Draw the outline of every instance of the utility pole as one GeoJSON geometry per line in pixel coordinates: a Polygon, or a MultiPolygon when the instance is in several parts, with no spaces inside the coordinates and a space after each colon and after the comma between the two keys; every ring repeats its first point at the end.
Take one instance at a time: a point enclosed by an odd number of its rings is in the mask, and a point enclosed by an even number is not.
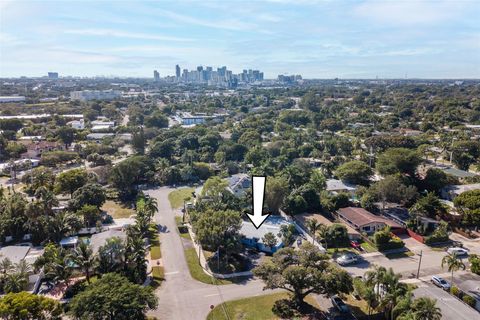
{"type": "Polygon", "coordinates": [[[417,278],[418,280],[419,276],[421,265],[423,253],[423,251],[422,249],[419,255],[420,256],[419,261],[417,273],[416,279],[417,278]]]}

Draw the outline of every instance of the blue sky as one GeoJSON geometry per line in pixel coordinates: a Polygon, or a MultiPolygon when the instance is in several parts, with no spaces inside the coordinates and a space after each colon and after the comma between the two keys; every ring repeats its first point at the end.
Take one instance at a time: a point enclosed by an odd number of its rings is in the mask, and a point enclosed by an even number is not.
{"type": "Polygon", "coordinates": [[[236,73],[245,68],[260,69],[270,78],[283,74],[301,74],[307,78],[402,78],[406,75],[410,78],[480,78],[480,1],[425,1],[335,0],[313,1],[305,0],[231,1],[44,1],[0,0],[0,77],[15,76],[43,76],[49,71],[57,71],[62,75],[88,76],[105,75],[151,77],[155,68],[162,76],[174,74],[174,67],[177,63],[183,68],[193,69],[198,65],[227,66],[236,73]]]}

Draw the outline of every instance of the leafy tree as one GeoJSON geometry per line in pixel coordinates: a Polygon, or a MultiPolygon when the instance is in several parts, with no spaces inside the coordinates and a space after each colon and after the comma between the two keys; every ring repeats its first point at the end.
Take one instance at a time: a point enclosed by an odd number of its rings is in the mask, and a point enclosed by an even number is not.
{"type": "Polygon", "coordinates": [[[68,193],[72,196],[75,191],[86,184],[88,178],[87,173],[84,169],[73,169],[61,173],[57,176],[56,180],[55,191],[58,193],[68,193]]]}
{"type": "Polygon", "coordinates": [[[313,293],[330,296],[340,293],[349,293],[352,289],[352,280],[350,275],[345,271],[336,267],[330,263],[325,255],[321,254],[318,248],[309,243],[304,243],[298,251],[291,248],[285,248],[281,249],[274,254],[272,260],[264,262],[253,270],[255,275],[264,281],[265,285],[264,289],[276,289],[280,288],[289,291],[292,295],[292,300],[301,308],[304,304],[304,299],[308,294],[313,293]]]}
{"type": "Polygon", "coordinates": [[[433,192],[429,192],[423,197],[419,198],[413,206],[412,209],[416,214],[427,217],[434,218],[437,216],[443,217],[447,212],[447,210],[438,197],[433,192]]]}
{"type": "Polygon", "coordinates": [[[285,209],[288,213],[295,214],[306,212],[316,211],[321,209],[320,198],[317,192],[313,186],[309,184],[306,184],[294,190],[287,197],[285,200],[285,209]]]}
{"type": "Polygon", "coordinates": [[[350,183],[354,184],[367,185],[369,184],[370,177],[373,175],[373,171],[367,164],[362,161],[355,160],[353,161],[347,162],[338,167],[335,173],[341,180],[350,183]]]}
{"type": "Polygon", "coordinates": [[[454,203],[455,207],[459,209],[459,210],[463,215],[463,223],[467,225],[478,226],[480,225],[480,190],[471,190],[462,193],[454,199],[454,203]]]}
{"type": "Polygon", "coordinates": [[[423,180],[423,184],[425,188],[429,191],[435,192],[435,193],[439,194],[440,190],[444,187],[450,184],[455,184],[459,181],[455,181],[456,179],[452,177],[449,177],[446,173],[441,170],[437,168],[429,168],[426,173],[425,177],[423,180]]]}
{"type": "Polygon", "coordinates": [[[410,177],[414,177],[417,166],[422,162],[416,151],[404,148],[392,148],[379,155],[376,167],[379,173],[383,175],[389,175],[398,173],[405,174],[409,175],[410,177]]]}
{"type": "Polygon", "coordinates": [[[386,202],[403,203],[401,204],[407,205],[411,204],[417,196],[417,189],[413,186],[409,186],[405,185],[401,178],[397,176],[388,176],[383,179],[379,181],[372,185],[368,192],[372,194],[377,200],[382,202],[383,206],[384,206],[386,202]]]}
{"type": "Polygon", "coordinates": [[[240,238],[239,231],[241,227],[242,220],[239,212],[231,210],[219,211],[215,211],[210,209],[205,212],[197,213],[197,216],[192,217],[192,224],[196,234],[197,240],[201,243],[203,247],[212,251],[216,251],[225,243],[230,239],[239,242],[240,238]]]}
{"type": "Polygon", "coordinates": [[[267,232],[262,238],[262,241],[264,245],[272,249],[276,246],[278,241],[277,240],[276,236],[271,232],[267,232]]]}
{"type": "Polygon", "coordinates": [[[280,226],[280,230],[279,232],[282,238],[282,241],[285,246],[288,246],[292,244],[294,240],[296,232],[296,229],[294,225],[292,224],[285,224],[280,226]]]}
{"type": "Polygon", "coordinates": [[[277,213],[283,204],[284,200],[288,193],[288,185],[286,181],[283,177],[280,176],[276,177],[270,177],[266,180],[265,203],[268,209],[272,210],[272,212],[277,213]]]}
{"type": "Polygon", "coordinates": [[[309,183],[319,192],[325,189],[326,185],[326,179],[325,177],[320,170],[313,170],[311,174],[311,175],[309,183]]]}
{"type": "Polygon", "coordinates": [[[480,143],[476,141],[458,141],[453,143],[451,153],[452,151],[452,161],[459,169],[468,171],[470,165],[477,161],[480,156],[480,143]]]}
{"type": "Polygon", "coordinates": [[[32,294],[24,291],[17,293],[10,293],[0,298],[0,318],[12,320],[60,320],[63,312],[61,305],[55,300],[39,295],[32,294]]]}
{"type": "Polygon", "coordinates": [[[326,232],[324,235],[325,240],[329,245],[331,247],[341,246],[349,243],[348,233],[347,228],[342,224],[334,223],[327,227],[326,232]]]}
{"type": "Polygon", "coordinates": [[[144,132],[143,127],[139,128],[133,132],[132,141],[132,145],[135,150],[138,154],[142,155],[146,152],[145,151],[146,140],[144,132]]]}
{"type": "Polygon", "coordinates": [[[154,174],[154,166],[152,160],[145,156],[133,156],[121,161],[112,168],[109,179],[114,187],[118,189],[122,198],[129,198],[135,195],[135,185],[148,182],[150,181],[154,174]]]}
{"type": "Polygon", "coordinates": [[[470,254],[468,259],[470,263],[470,268],[473,273],[480,275],[480,259],[479,255],[475,254],[470,254]]]}
{"type": "Polygon", "coordinates": [[[94,206],[98,209],[105,203],[106,197],[105,191],[100,184],[90,183],[92,184],[87,184],[74,191],[71,201],[69,203],[70,209],[77,210],[87,205],[94,206]]]}
{"type": "Polygon", "coordinates": [[[110,273],[104,275],[98,280],[90,285],[82,292],[76,295],[71,301],[69,305],[70,309],[69,313],[75,318],[86,319],[117,319],[121,320],[136,319],[146,319],[145,313],[149,310],[155,309],[158,303],[153,291],[150,287],[145,287],[129,282],[127,278],[115,273],[110,273]]]}
{"type": "Polygon", "coordinates": [[[228,182],[224,179],[221,178],[217,176],[216,176],[209,178],[205,183],[202,189],[201,196],[203,197],[207,197],[216,200],[220,200],[222,196],[226,191],[226,189],[228,186],[228,182]]]}
{"type": "Polygon", "coordinates": [[[71,145],[75,138],[75,129],[69,126],[61,126],[57,131],[57,135],[60,140],[64,143],[67,148],[71,145]]]}
{"type": "Polygon", "coordinates": [[[441,267],[443,268],[445,264],[448,268],[448,271],[451,272],[451,281],[453,285],[454,276],[454,272],[460,270],[460,269],[465,270],[466,267],[462,260],[456,255],[458,254],[450,254],[445,256],[442,258],[441,267]]]}
{"type": "Polygon", "coordinates": [[[88,227],[92,227],[96,225],[97,221],[99,221],[101,216],[101,212],[97,206],[91,205],[86,204],[76,211],[76,215],[83,217],[84,225],[88,227]]]}

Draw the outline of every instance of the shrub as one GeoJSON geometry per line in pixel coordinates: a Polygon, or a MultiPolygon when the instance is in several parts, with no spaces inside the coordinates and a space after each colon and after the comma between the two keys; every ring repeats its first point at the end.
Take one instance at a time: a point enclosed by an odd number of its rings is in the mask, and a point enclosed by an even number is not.
{"type": "Polygon", "coordinates": [[[455,296],[459,297],[460,293],[460,291],[458,287],[452,286],[450,290],[450,293],[455,296]]]}
{"type": "Polygon", "coordinates": [[[475,297],[474,299],[472,296],[465,294],[462,299],[465,303],[472,307],[475,307],[476,303],[475,297]]]}

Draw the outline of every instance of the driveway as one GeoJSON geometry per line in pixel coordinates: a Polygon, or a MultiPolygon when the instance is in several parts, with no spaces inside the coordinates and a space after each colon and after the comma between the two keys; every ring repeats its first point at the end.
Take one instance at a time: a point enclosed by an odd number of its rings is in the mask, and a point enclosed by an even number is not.
{"type": "Polygon", "coordinates": [[[175,215],[180,215],[180,211],[171,209],[167,194],[176,189],[163,187],[144,192],[157,199],[159,212],[155,216],[156,223],[160,225],[160,238],[163,264],[165,269],[165,280],[156,291],[159,301],[158,309],[148,313],[161,319],[184,320],[204,320],[210,311],[210,305],[216,306],[225,301],[270,293],[263,291],[263,282],[259,280],[250,280],[237,284],[216,286],[202,283],[191,278],[185,258],[183,245],[175,224],[175,215]]]}

